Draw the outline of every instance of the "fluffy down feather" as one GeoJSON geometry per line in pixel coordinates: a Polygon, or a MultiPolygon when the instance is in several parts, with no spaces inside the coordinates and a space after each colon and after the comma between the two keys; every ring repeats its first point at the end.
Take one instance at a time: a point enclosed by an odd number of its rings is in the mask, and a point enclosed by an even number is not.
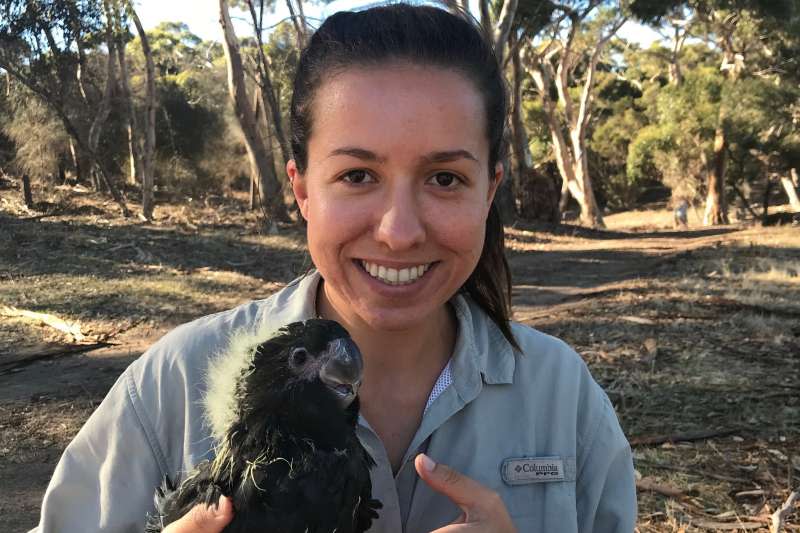
{"type": "Polygon", "coordinates": [[[336,322],[318,319],[287,325],[265,342],[259,342],[259,335],[240,335],[233,339],[228,352],[214,361],[209,368],[209,388],[205,400],[206,416],[217,444],[215,460],[202,462],[178,485],[168,478],[156,491],[156,515],[148,518],[146,533],[155,533],[182,516],[198,503],[213,504],[222,494],[232,498],[235,513],[234,520],[224,531],[228,533],[359,533],[368,530],[381,504],[371,496],[370,467],[375,464],[357,439],[355,431],[359,407],[357,393],[363,366],[361,355],[346,331],[336,322]]]}

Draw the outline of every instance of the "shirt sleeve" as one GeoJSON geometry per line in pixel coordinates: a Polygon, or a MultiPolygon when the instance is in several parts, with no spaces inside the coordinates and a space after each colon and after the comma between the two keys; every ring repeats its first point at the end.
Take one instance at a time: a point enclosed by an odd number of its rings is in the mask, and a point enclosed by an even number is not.
{"type": "Polygon", "coordinates": [[[98,407],[66,449],[57,465],[44,497],[39,524],[32,532],[47,533],[81,532],[86,533],[105,531],[139,533],[143,530],[147,512],[153,509],[153,491],[143,491],[142,487],[156,487],[163,478],[164,460],[155,440],[152,427],[140,405],[130,366],[121,376],[98,407]]]}
{"type": "Polygon", "coordinates": [[[576,492],[579,531],[583,533],[631,533],[636,527],[637,505],[634,472],[631,449],[621,429],[612,406],[605,394],[600,392],[603,401],[598,420],[592,436],[581,451],[579,458],[576,492]]]}

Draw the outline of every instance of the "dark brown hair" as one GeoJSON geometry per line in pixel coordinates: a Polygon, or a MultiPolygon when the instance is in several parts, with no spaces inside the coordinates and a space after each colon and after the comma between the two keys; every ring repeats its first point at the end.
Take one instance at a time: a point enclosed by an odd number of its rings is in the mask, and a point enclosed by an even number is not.
{"type": "MultiPolygon", "coordinates": [[[[507,108],[506,87],[492,46],[486,42],[481,31],[473,21],[434,7],[421,5],[395,4],[354,12],[339,12],[328,18],[313,35],[307,47],[301,54],[294,81],[294,90],[291,105],[291,146],[298,171],[304,174],[308,163],[308,142],[313,130],[312,111],[314,94],[325,78],[353,66],[371,67],[385,64],[390,61],[404,61],[456,70],[474,83],[483,99],[486,119],[486,133],[489,144],[489,177],[493,179],[495,166],[503,157],[506,148],[503,137],[507,108]]],[[[504,252],[504,232],[498,209],[493,202],[487,219],[485,239],[481,256],[475,269],[461,289],[472,297],[487,313],[509,342],[518,349],[509,325],[511,309],[511,274],[504,252]]]]}

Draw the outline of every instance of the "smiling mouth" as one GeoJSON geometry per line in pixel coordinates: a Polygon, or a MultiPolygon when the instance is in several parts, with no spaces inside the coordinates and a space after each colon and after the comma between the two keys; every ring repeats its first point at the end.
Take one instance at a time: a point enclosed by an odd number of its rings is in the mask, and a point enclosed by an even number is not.
{"type": "Polygon", "coordinates": [[[426,263],[406,268],[398,269],[387,267],[362,260],[356,261],[366,273],[384,283],[395,286],[412,284],[424,276],[425,274],[435,263],[426,263]]]}

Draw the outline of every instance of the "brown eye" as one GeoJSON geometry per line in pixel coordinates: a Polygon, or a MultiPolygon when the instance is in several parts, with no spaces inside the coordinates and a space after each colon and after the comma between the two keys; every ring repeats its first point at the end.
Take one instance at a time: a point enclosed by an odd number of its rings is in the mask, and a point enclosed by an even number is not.
{"type": "Polygon", "coordinates": [[[290,356],[289,361],[291,366],[298,367],[303,366],[307,360],[308,356],[308,353],[305,348],[299,347],[293,350],[290,356]]]}
{"type": "Polygon", "coordinates": [[[356,170],[352,170],[343,175],[342,178],[346,182],[358,185],[366,183],[373,181],[369,173],[361,169],[356,170]]]}
{"type": "Polygon", "coordinates": [[[441,172],[436,174],[432,177],[432,181],[436,186],[444,188],[451,188],[455,185],[460,181],[458,177],[452,173],[446,172],[441,172]]]}

